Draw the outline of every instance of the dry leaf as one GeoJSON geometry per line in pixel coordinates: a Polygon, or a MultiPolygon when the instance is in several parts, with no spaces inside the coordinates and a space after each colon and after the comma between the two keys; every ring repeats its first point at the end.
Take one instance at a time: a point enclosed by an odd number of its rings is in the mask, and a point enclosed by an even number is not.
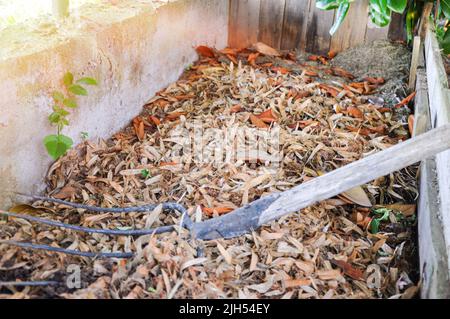
{"type": "Polygon", "coordinates": [[[196,49],[197,53],[202,56],[205,57],[211,58],[215,58],[215,54],[213,50],[210,48],[206,46],[198,46],[196,49]]]}
{"type": "Polygon", "coordinates": [[[345,198],[356,204],[366,207],[370,207],[372,206],[371,202],[363,188],[360,186],[353,188],[341,194],[340,195],[345,198]]]}
{"type": "Polygon", "coordinates": [[[253,48],[260,53],[265,55],[274,56],[278,57],[281,56],[280,52],[277,50],[261,42],[258,42],[253,45],[253,48]]]}

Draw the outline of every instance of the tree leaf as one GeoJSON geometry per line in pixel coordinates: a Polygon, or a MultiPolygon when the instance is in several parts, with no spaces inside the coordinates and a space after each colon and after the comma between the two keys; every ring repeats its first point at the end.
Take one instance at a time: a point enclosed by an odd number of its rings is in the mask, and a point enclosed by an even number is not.
{"type": "Polygon", "coordinates": [[[64,98],[63,103],[66,107],[72,108],[76,108],[77,106],[77,102],[73,99],[65,99],[64,98]]]}
{"type": "Polygon", "coordinates": [[[68,87],[73,84],[74,77],[72,73],[71,72],[67,72],[64,76],[63,79],[63,81],[66,87],[68,87]]]}
{"type": "Polygon", "coordinates": [[[335,35],[334,34],[343,22],[347,14],[350,7],[350,3],[346,1],[346,2],[341,3],[337,9],[336,14],[336,18],[334,23],[329,32],[330,34],[331,35],[335,35]]]}
{"type": "Polygon", "coordinates": [[[440,3],[441,4],[440,6],[443,13],[447,19],[450,19],[450,0],[441,0],[440,3]]]}
{"type": "Polygon", "coordinates": [[[387,0],[387,6],[393,11],[399,13],[403,13],[406,8],[407,4],[407,0],[387,0]]]}
{"type": "Polygon", "coordinates": [[[55,160],[56,160],[62,156],[72,147],[73,143],[72,139],[69,137],[62,135],[49,135],[44,138],[44,144],[46,148],[49,155],[55,160]]]}
{"type": "Polygon", "coordinates": [[[68,90],[72,93],[76,95],[87,96],[88,94],[87,90],[83,87],[79,85],[72,85],[68,87],[68,90]]]}
{"type": "Polygon", "coordinates": [[[96,80],[93,78],[87,77],[83,77],[85,78],[82,78],[78,80],[77,79],[77,83],[81,84],[92,85],[96,85],[98,84],[96,80]]]}
{"type": "Polygon", "coordinates": [[[58,91],[56,91],[52,93],[52,95],[53,99],[57,102],[62,102],[64,99],[64,94],[58,91]]]}
{"type": "Polygon", "coordinates": [[[335,0],[320,0],[316,1],[316,6],[318,9],[325,10],[330,10],[335,9],[339,7],[339,1],[335,0]]]}

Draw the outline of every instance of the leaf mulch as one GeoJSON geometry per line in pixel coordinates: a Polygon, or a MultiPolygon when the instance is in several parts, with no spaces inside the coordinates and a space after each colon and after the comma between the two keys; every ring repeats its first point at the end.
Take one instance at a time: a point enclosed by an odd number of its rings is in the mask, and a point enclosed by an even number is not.
{"type": "MultiPolygon", "coordinates": [[[[259,43],[252,49],[219,51],[205,47],[198,47],[199,61],[187,68],[179,80],[157,94],[130,124],[107,141],[85,141],[52,165],[47,176],[48,196],[102,207],[123,207],[176,200],[189,209],[192,219],[197,221],[221,215],[270,193],[282,191],[366,156],[387,148],[409,137],[408,124],[397,110],[409,110],[407,105],[377,105],[369,100],[385,82],[383,78],[356,78],[347,71],[328,63],[333,56],[310,56],[308,61],[298,61],[294,53],[277,51],[259,43]],[[262,130],[280,129],[281,164],[277,167],[266,165],[273,149],[253,160],[244,154],[234,162],[218,165],[211,162],[198,163],[188,158],[175,162],[171,154],[184,144],[183,136],[174,137],[173,131],[181,128],[190,129],[194,120],[200,121],[204,128],[258,128],[262,130]]],[[[417,167],[410,167],[278,220],[240,238],[204,242],[192,241],[185,230],[136,238],[86,234],[34,224],[18,219],[0,220],[0,238],[33,242],[88,252],[129,251],[136,253],[134,258],[126,260],[100,259],[96,260],[0,245],[0,281],[51,280],[65,282],[69,264],[81,266],[82,289],[69,289],[65,285],[27,288],[0,287],[0,298],[60,297],[65,298],[401,298],[412,298],[418,292],[415,237],[415,201],[417,197],[417,167]]],[[[141,228],[180,223],[180,215],[163,213],[160,207],[149,213],[113,214],[97,214],[38,201],[31,206],[19,205],[10,210],[83,226],[112,229],[141,228]]],[[[214,138],[205,133],[202,142],[205,147],[213,146],[214,138]]]]}

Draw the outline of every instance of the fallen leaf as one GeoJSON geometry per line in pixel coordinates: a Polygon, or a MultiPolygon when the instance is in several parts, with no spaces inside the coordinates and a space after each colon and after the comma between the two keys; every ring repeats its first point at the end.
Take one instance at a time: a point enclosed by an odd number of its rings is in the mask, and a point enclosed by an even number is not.
{"type": "Polygon", "coordinates": [[[173,121],[178,120],[180,116],[185,115],[186,115],[186,112],[172,112],[174,113],[169,113],[165,118],[164,120],[173,121]]]}
{"type": "Polygon", "coordinates": [[[218,215],[222,215],[230,212],[234,210],[234,208],[228,207],[213,207],[215,208],[202,207],[202,211],[208,216],[213,216],[214,212],[218,214],[218,215]]]}
{"type": "Polygon", "coordinates": [[[286,288],[290,288],[304,286],[308,286],[311,284],[311,280],[306,278],[304,279],[289,279],[284,281],[284,284],[286,288]]]}
{"type": "Polygon", "coordinates": [[[278,57],[281,56],[280,52],[277,50],[261,42],[258,42],[253,45],[253,48],[260,53],[265,55],[274,56],[278,57]]]}
{"type": "Polygon", "coordinates": [[[215,58],[215,54],[213,50],[210,48],[206,46],[198,46],[196,49],[197,53],[202,56],[205,57],[211,58],[215,58]]]}
{"type": "Polygon", "coordinates": [[[353,106],[349,106],[347,109],[348,114],[355,118],[359,118],[363,119],[364,118],[364,114],[358,108],[353,106]]]}
{"type": "Polygon", "coordinates": [[[61,199],[68,199],[75,195],[77,191],[75,188],[69,185],[67,185],[63,187],[57,194],[53,195],[54,198],[61,199]]]}
{"type": "Polygon", "coordinates": [[[372,207],[372,204],[366,193],[362,187],[358,185],[358,187],[353,188],[341,194],[340,195],[356,204],[366,207],[372,207]]]}
{"type": "Polygon", "coordinates": [[[273,109],[269,109],[263,112],[256,116],[259,118],[259,119],[266,123],[271,123],[277,121],[277,118],[273,115],[272,110],[273,109]]]}
{"type": "Polygon", "coordinates": [[[416,211],[416,205],[414,204],[391,204],[386,206],[385,207],[385,208],[396,211],[400,211],[405,217],[408,217],[414,215],[416,211]]]}
{"type": "Polygon", "coordinates": [[[417,92],[414,92],[412,93],[405,98],[399,103],[394,106],[395,107],[397,108],[405,105],[408,105],[411,100],[415,97],[416,93],[417,92]]]}
{"type": "Polygon", "coordinates": [[[269,127],[264,121],[252,114],[250,115],[250,119],[252,123],[252,124],[259,128],[264,129],[269,127]]]}
{"type": "Polygon", "coordinates": [[[145,132],[144,123],[140,117],[137,117],[133,119],[133,125],[135,133],[139,140],[143,140],[145,136],[145,132]]]}
{"type": "Polygon", "coordinates": [[[239,104],[234,105],[230,110],[230,113],[237,113],[241,111],[242,110],[242,106],[239,104]]]}
{"type": "Polygon", "coordinates": [[[410,114],[412,115],[409,115],[408,120],[408,128],[411,136],[413,135],[414,127],[414,115],[410,114]]]}
{"type": "Polygon", "coordinates": [[[333,50],[330,50],[327,55],[329,59],[332,59],[337,56],[337,52],[333,50]]]}
{"type": "Polygon", "coordinates": [[[147,117],[149,118],[149,122],[150,121],[157,126],[158,126],[162,123],[161,122],[157,117],[150,115],[152,116],[147,117]]]}
{"type": "Polygon", "coordinates": [[[217,247],[219,251],[224,258],[226,262],[230,265],[232,264],[232,257],[228,251],[218,242],[217,243],[217,247]]]}
{"type": "Polygon", "coordinates": [[[341,260],[331,260],[331,262],[342,269],[346,275],[356,280],[362,280],[364,277],[364,272],[360,269],[353,267],[351,264],[341,260]]]}
{"type": "Polygon", "coordinates": [[[281,67],[275,66],[270,69],[275,72],[280,72],[282,74],[288,74],[289,72],[289,70],[283,67],[281,67]]]}

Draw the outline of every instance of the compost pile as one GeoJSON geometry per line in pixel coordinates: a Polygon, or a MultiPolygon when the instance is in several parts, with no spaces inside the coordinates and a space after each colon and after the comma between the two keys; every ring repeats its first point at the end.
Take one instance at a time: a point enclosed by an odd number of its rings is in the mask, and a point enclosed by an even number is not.
{"type": "MultiPolygon", "coordinates": [[[[54,163],[48,174],[48,196],[103,207],[123,207],[175,201],[184,205],[194,221],[216,217],[268,194],[285,190],[409,138],[408,122],[404,116],[412,96],[391,104],[373,102],[387,80],[380,75],[359,77],[331,62],[333,56],[308,56],[304,61],[291,52],[280,52],[258,43],[254,48],[242,50],[228,49],[219,51],[206,47],[198,47],[199,61],[187,68],[179,80],[157,94],[131,124],[107,141],[85,142],[54,163]],[[268,147],[265,152],[238,154],[234,161],[215,162],[209,157],[219,141],[208,129],[232,130],[239,139],[240,128],[254,128],[256,133],[279,130],[279,147],[268,147]],[[181,149],[195,135],[194,123],[202,123],[203,137],[195,142],[204,148],[206,160],[196,160],[190,156],[181,156],[174,160],[174,151],[181,149]],[[270,162],[274,156],[282,154],[277,166],[270,162]]],[[[410,167],[278,220],[239,238],[203,242],[192,240],[188,231],[182,228],[170,233],[137,237],[115,237],[99,234],[87,234],[39,225],[19,219],[0,220],[1,239],[33,242],[88,252],[127,251],[136,253],[132,259],[91,259],[39,251],[32,251],[0,244],[0,280],[53,280],[65,282],[69,264],[81,267],[82,289],[70,289],[64,285],[27,288],[0,287],[1,297],[25,298],[46,297],[83,298],[360,298],[414,297],[418,290],[414,237],[417,167],[410,167]]],[[[180,223],[180,215],[163,211],[160,207],[149,213],[99,214],[40,201],[32,205],[19,205],[10,210],[83,226],[110,229],[138,229],[180,223]]]]}

